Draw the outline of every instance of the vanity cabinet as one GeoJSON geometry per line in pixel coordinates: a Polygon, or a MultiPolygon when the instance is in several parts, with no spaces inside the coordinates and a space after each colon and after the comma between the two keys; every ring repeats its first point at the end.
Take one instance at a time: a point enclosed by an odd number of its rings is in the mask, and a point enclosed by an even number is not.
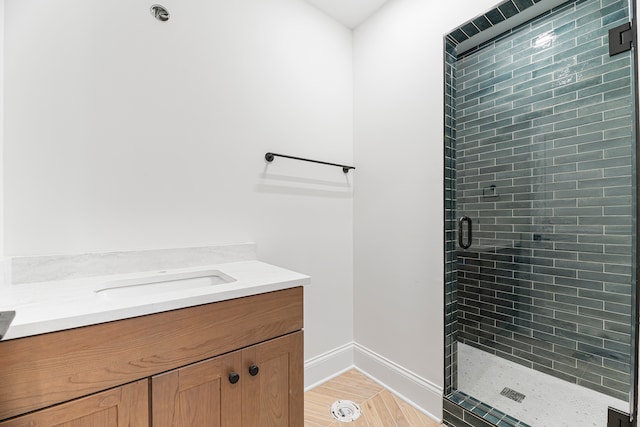
{"type": "Polygon", "coordinates": [[[303,406],[302,395],[294,391],[302,388],[301,364],[302,333],[298,332],[222,356],[152,377],[152,427],[208,427],[212,426],[229,427],[263,427],[268,426],[297,427],[303,424],[303,406]]]}
{"type": "Polygon", "coordinates": [[[273,292],[46,334],[0,342],[0,427],[196,427],[201,426],[240,427],[298,427],[303,425],[303,337],[302,286],[273,292]]]}

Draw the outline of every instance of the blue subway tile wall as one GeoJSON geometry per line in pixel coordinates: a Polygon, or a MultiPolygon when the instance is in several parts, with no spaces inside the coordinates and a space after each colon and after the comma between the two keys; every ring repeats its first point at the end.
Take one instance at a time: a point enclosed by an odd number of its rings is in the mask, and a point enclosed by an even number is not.
{"type": "MultiPolygon", "coordinates": [[[[608,29],[629,20],[626,0],[579,0],[562,6],[461,57],[455,58],[454,46],[461,34],[449,36],[445,57],[447,79],[446,111],[455,115],[445,125],[445,231],[446,394],[455,389],[455,344],[457,340],[523,365],[627,401],[630,387],[632,236],[633,175],[633,113],[630,53],[608,57],[608,29]],[[473,245],[467,250],[454,251],[456,218],[465,215],[474,219],[473,245]]],[[[511,0],[479,18],[455,31],[468,35],[532,5],[533,1],[511,0]]]]}

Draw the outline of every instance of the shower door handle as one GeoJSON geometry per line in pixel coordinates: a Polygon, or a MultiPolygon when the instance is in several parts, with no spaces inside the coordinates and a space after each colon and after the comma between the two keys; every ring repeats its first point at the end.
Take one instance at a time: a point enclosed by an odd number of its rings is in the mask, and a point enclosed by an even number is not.
{"type": "Polygon", "coordinates": [[[464,249],[468,249],[472,244],[472,220],[467,216],[462,216],[458,221],[458,242],[460,247],[464,249]],[[466,221],[467,225],[467,241],[468,242],[464,243],[463,234],[463,225],[466,221]]]}

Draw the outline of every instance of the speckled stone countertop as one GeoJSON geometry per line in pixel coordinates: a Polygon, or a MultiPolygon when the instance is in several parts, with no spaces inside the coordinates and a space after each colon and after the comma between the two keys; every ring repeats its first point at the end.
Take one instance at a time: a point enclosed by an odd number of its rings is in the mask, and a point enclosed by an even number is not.
{"type": "MultiPolygon", "coordinates": [[[[166,311],[307,285],[311,282],[308,276],[252,259],[255,248],[245,251],[239,261],[215,263],[210,262],[234,260],[228,256],[201,257],[195,263],[189,253],[202,253],[202,248],[183,250],[183,260],[179,263],[168,264],[160,262],[140,262],[152,259],[157,253],[132,254],[137,259],[132,262],[128,252],[118,258],[127,258],[125,270],[134,270],[143,266],[148,270],[121,272],[117,274],[103,274],[106,268],[103,263],[94,260],[113,259],[113,253],[97,255],[93,254],[92,263],[101,265],[86,270],[87,255],[83,255],[84,262],[79,258],[65,257],[63,271],[83,271],[82,277],[76,277],[72,274],[61,274],[59,269],[50,266],[56,263],[49,259],[30,260],[30,264],[35,271],[45,264],[54,274],[48,275],[57,279],[23,283],[3,283],[0,287],[0,311],[16,311],[16,316],[2,340],[12,339],[166,311]],[[178,286],[160,289],[150,286],[148,292],[126,292],[121,295],[98,292],[115,283],[123,283],[166,275],[206,275],[212,272],[218,272],[234,280],[230,282],[183,288],[178,286]],[[79,268],[70,268],[75,262],[79,268]]],[[[36,273],[31,277],[47,278],[41,274],[36,273]]],[[[113,271],[123,271],[117,265],[113,271]]],[[[19,277],[26,277],[24,272],[19,272],[19,277]]],[[[238,246],[228,247],[237,252],[238,246]]]]}

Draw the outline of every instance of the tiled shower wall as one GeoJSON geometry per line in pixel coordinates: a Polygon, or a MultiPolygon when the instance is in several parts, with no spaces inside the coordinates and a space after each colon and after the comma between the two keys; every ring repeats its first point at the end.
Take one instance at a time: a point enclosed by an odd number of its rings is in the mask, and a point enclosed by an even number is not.
{"type": "MultiPolygon", "coordinates": [[[[631,63],[629,52],[609,58],[607,30],[628,20],[626,0],[587,0],[572,2],[513,31],[508,35],[456,60],[450,81],[455,102],[455,129],[451,130],[452,147],[445,146],[456,174],[456,187],[448,192],[445,209],[456,209],[455,216],[467,215],[474,220],[473,246],[457,253],[457,291],[447,288],[445,303],[449,303],[446,337],[453,341],[457,310],[457,340],[529,367],[625,400],[630,386],[630,358],[633,161],[631,63]]],[[[454,346],[450,347],[446,384],[455,384],[454,346]]],[[[451,231],[454,216],[447,215],[447,229],[451,231]]],[[[446,243],[451,245],[451,235],[446,235],[446,243]]]]}

